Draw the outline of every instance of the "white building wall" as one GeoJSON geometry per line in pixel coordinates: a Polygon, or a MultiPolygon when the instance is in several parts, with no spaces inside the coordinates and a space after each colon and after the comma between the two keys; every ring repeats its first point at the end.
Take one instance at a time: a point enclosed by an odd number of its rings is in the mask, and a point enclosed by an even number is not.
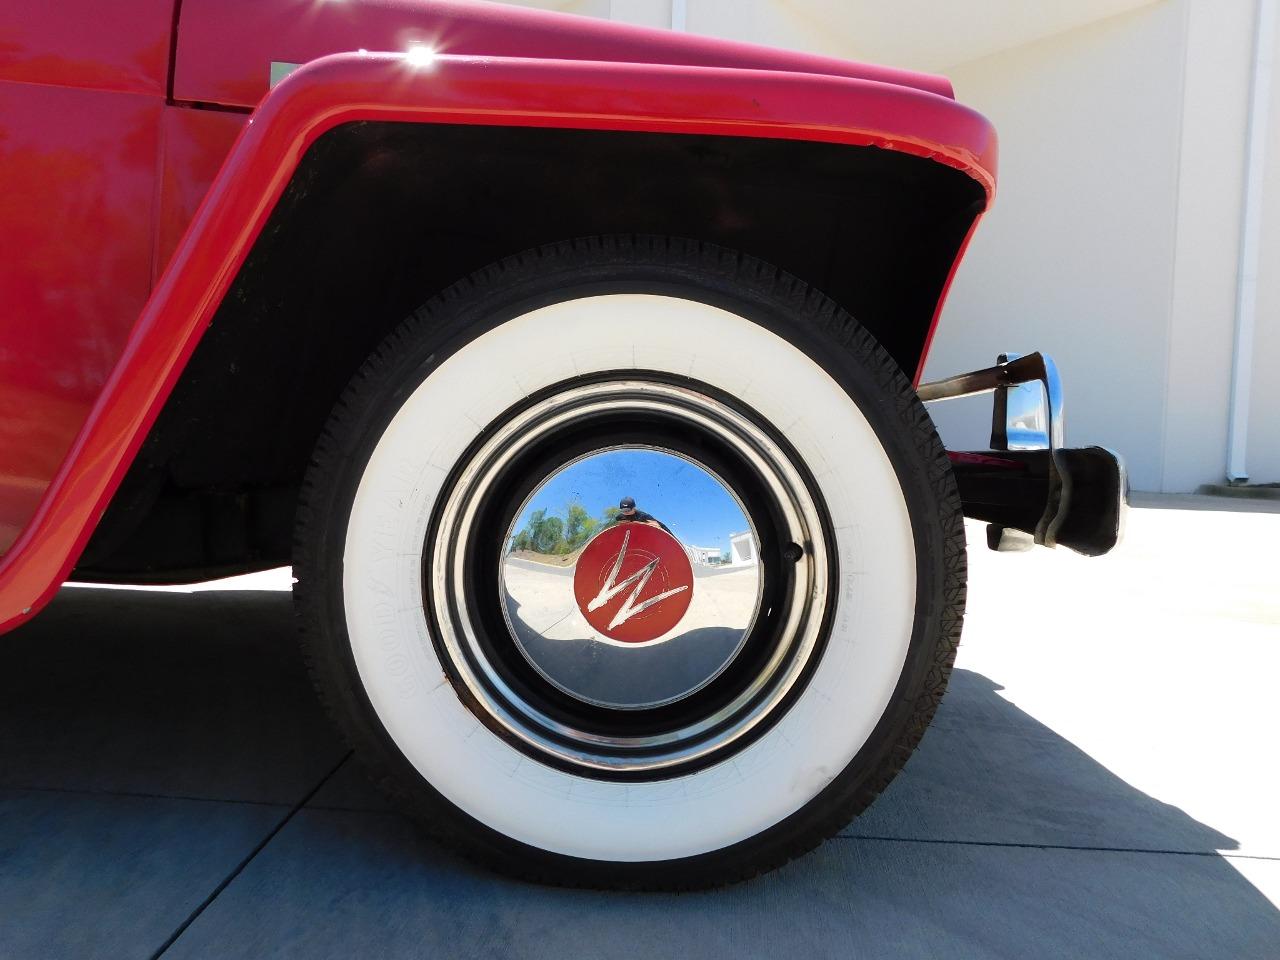
{"type": "Polygon", "coordinates": [[[1253,3],[1194,0],[1184,4],[1187,19],[1182,95],[1175,259],[1172,280],[1169,361],[1163,384],[1166,397],[1162,483],[1154,488],[1175,491],[1194,490],[1199,484],[1224,480],[1237,269],[1240,247],[1245,144],[1253,19],[1253,3]]]}
{"type": "MultiPolygon", "coordinates": [[[[926,380],[991,364],[1000,350],[1052,353],[1064,378],[1067,442],[1099,443],[1124,453],[1136,489],[1160,488],[1170,294],[1178,169],[1181,19],[1176,4],[1160,4],[950,69],[959,98],[988,115],[1001,135],[998,198],[978,230],[956,279],[926,370],[926,380]]],[[[932,407],[945,443],[962,449],[985,448],[990,426],[989,397],[932,407]]]]}
{"type": "Polygon", "coordinates": [[[1280,59],[1280,43],[1272,52],[1273,69],[1270,118],[1267,143],[1267,176],[1261,201],[1263,212],[1263,226],[1256,336],[1253,354],[1253,369],[1247,464],[1251,481],[1280,482],[1280,59]]]}
{"type": "MultiPolygon", "coordinates": [[[[960,100],[991,117],[1002,138],[998,202],[980,226],[953,288],[926,372],[930,378],[989,364],[1002,350],[1052,352],[1065,382],[1068,442],[1110,445],[1127,457],[1134,489],[1184,491],[1224,479],[1228,407],[1255,0],[921,0],[910,5],[864,0],[685,0],[690,31],[946,73],[960,100]]],[[[1253,363],[1248,466],[1255,483],[1280,478],[1280,300],[1280,196],[1280,121],[1269,123],[1261,282],[1253,363]]],[[[670,24],[671,0],[523,0],[527,4],[659,26],[670,24]]],[[[990,401],[977,399],[934,405],[934,415],[949,446],[986,446],[990,401]]],[[[1280,115],[1279,69],[1273,77],[1273,114],[1280,115]]]]}

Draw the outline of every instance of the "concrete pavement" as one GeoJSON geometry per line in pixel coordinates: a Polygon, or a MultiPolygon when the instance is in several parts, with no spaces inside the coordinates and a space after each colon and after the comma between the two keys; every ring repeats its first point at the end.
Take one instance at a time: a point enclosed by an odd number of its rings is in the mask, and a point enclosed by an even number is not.
{"type": "Polygon", "coordinates": [[[917,756],[872,809],[819,851],[773,874],[727,890],[687,895],[627,895],[548,889],[510,881],[470,867],[424,840],[369,789],[315,705],[294,649],[286,579],[277,573],[197,592],[68,587],[37,620],[0,640],[0,957],[595,957],[900,956],[904,957],[1280,957],[1280,778],[1273,699],[1280,668],[1280,513],[1203,499],[1140,498],[1121,552],[1093,561],[1056,551],[996,555],[980,549],[982,528],[971,526],[971,612],[951,689],[917,756]]]}

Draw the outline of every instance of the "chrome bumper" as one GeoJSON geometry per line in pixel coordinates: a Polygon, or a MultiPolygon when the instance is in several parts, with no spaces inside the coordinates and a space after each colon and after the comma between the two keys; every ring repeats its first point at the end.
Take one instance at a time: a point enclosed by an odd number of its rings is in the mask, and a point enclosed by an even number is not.
{"type": "Polygon", "coordinates": [[[998,550],[1025,549],[1033,543],[1051,547],[1062,545],[1088,556],[1104,555],[1121,540],[1128,503],[1128,481],[1122,459],[1104,447],[1065,448],[1063,444],[1063,395],[1057,368],[1049,357],[1036,353],[1026,355],[1000,354],[996,366],[921,385],[917,394],[926,402],[994,392],[990,451],[948,451],[966,516],[988,522],[988,546],[998,550]]]}

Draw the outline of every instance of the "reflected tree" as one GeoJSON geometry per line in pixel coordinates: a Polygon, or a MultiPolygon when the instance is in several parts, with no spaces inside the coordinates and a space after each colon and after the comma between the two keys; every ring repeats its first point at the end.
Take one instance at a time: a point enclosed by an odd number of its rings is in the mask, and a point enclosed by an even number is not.
{"type": "Polygon", "coordinates": [[[618,508],[607,508],[601,518],[594,518],[580,501],[572,501],[565,506],[565,516],[549,515],[546,508],[532,511],[524,527],[513,537],[511,547],[512,551],[526,551],[544,554],[561,555],[571,553],[581,547],[600,529],[611,521],[610,510],[615,517],[618,508]]]}
{"type": "Polygon", "coordinates": [[[565,527],[565,540],[569,550],[576,549],[587,541],[599,526],[599,522],[591,516],[581,502],[571,502],[568,506],[565,527]]]}

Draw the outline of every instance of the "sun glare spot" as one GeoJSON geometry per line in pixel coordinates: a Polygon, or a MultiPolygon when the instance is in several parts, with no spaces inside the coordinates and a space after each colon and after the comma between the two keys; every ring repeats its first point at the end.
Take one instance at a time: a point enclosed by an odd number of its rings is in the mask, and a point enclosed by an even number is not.
{"type": "Polygon", "coordinates": [[[424,67],[432,65],[436,58],[436,51],[431,47],[424,45],[415,45],[409,47],[406,53],[406,62],[410,65],[416,67],[424,67]]]}

